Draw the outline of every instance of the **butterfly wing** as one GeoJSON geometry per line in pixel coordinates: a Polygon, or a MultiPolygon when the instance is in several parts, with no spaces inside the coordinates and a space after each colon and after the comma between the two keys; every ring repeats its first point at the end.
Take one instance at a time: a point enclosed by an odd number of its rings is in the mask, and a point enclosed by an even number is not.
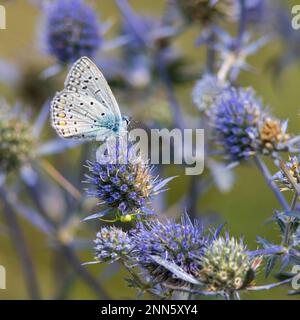
{"type": "Polygon", "coordinates": [[[51,113],[52,125],[60,137],[67,138],[94,139],[104,140],[111,134],[113,129],[117,124],[118,120],[112,112],[92,96],[84,95],[84,94],[72,91],[63,90],[56,95],[53,100],[51,106],[51,113]]]}
{"type": "Polygon", "coordinates": [[[108,84],[103,75],[99,69],[90,59],[86,57],[82,57],[74,63],[66,79],[65,84],[65,89],[69,91],[77,92],[92,97],[98,101],[113,113],[118,118],[121,124],[122,119],[119,107],[115,98],[108,84]]]}

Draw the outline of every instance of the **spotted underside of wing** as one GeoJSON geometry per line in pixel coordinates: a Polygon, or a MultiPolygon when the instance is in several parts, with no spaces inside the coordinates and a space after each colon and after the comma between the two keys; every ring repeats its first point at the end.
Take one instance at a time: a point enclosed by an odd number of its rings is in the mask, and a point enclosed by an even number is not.
{"type": "Polygon", "coordinates": [[[90,59],[86,57],[81,57],[78,61],[74,63],[66,79],[65,84],[65,89],[69,91],[77,92],[94,98],[98,101],[117,116],[121,120],[121,114],[116,100],[108,84],[103,75],[99,69],[90,59]]]}
{"type": "Polygon", "coordinates": [[[113,133],[107,125],[108,121],[113,128],[115,120],[117,121],[113,113],[102,104],[94,98],[80,93],[63,90],[55,96],[52,102],[51,110],[52,125],[55,129],[60,137],[67,138],[94,139],[100,135],[103,139],[113,133]]]}

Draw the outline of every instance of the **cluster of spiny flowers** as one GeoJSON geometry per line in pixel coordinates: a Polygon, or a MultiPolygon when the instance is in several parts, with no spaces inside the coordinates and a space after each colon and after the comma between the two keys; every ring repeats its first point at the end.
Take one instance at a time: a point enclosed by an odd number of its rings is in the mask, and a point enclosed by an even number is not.
{"type": "Polygon", "coordinates": [[[29,125],[25,119],[20,118],[17,114],[18,110],[10,109],[3,101],[0,110],[0,172],[9,172],[13,170],[17,169],[28,160],[29,160],[32,155],[31,152],[32,152],[33,140],[31,130],[29,125]]]}
{"type": "Polygon", "coordinates": [[[236,88],[228,86],[223,88],[215,87],[210,93],[206,90],[205,83],[201,82],[195,87],[194,94],[194,102],[201,108],[205,107],[211,123],[215,137],[215,141],[223,148],[224,154],[231,162],[246,160],[256,154],[270,155],[274,157],[280,152],[289,150],[289,145],[290,135],[286,133],[287,127],[287,121],[282,122],[273,116],[268,109],[263,106],[260,100],[256,97],[255,93],[252,89],[236,88]],[[204,92],[205,98],[198,98],[204,92]],[[209,107],[207,101],[211,102],[209,107]]]}
{"type": "Polygon", "coordinates": [[[120,229],[115,227],[111,226],[109,227],[104,227],[97,233],[97,237],[95,241],[95,247],[97,259],[102,262],[113,262],[119,260],[120,258],[124,258],[133,250],[133,245],[130,238],[128,234],[120,229]]]}
{"type": "MultiPolygon", "coordinates": [[[[107,212],[114,213],[115,217],[113,221],[130,222],[137,219],[136,225],[129,232],[115,226],[103,226],[97,234],[95,242],[96,262],[103,263],[120,261],[135,274],[134,284],[139,290],[152,292],[163,297],[171,297],[174,290],[189,289],[195,288],[213,294],[226,296],[248,288],[253,285],[257,264],[241,241],[220,237],[221,228],[215,229],[207,227],[205,221],[197,220],[192,222],[187,214],[183,215],[179,222],[160,217],[150,209],[152,197],[160,192],[164,191],[164,187],[171,178],[160,180],[152,175],[151,167],[126,145],[124,149],[122,144],[115,144],[115,150],[108,155],[102,156],[98,155],[97,160],[88,162],[89,173],[86,180],[92,187],[87,190],[89,194],[99,199],[101,204],[104,208],[103,213],[93,215],[94,218],[102,218],[107,212]]],[[[109,149],[113,146],[108,143],[109,149]]]]}
{"type": "Polygon", "coordinates": [[[104,214],[112,213],[123,222],[128,222],[135,218],[139,218],[146,215],[150,215],[154,212],[151,207],[151,201],[154,197],[164,190],[163,188],[170,179],[161,180],[153,174],[153,167],[140,156],[135,153],[133,145],[124,147],[118,145],[115,150],[107,158],[99,157],[94,161],[88,161],[87,165],[89,172],[86,176],[86,181],[90,186],[87,191],[90,196],[95,197],[99,200],[99,204],[105,207],[104,214]]]}
{"type": "Polygon", "coordinates": [[[97,16],[93,9],[86,4],[83,0],[61,0],[48,4],[45,9],[46,40],[49,53],[55,56],[60,63],[69,63],[73,62],[82,56],[87,56],[93,58],[96,54],[101,45],[102,41],[100,31],[100,24],[97,16]]]}
{"type": "Polygon", "coordinates": [[[127,232],[115,227],[108,228],[104,227],[100,230],[95,241],[96,259],[99,263],[120,261],[135,272],[141,276],[144,287],[139,289],[148,288],[150,292],[155,292],[165,297],[172,295],[173,290],[179,290],[183,288],[198,288],[208,293],[224,295],[251,287],[260,261],[252,258],[243,242],[228,237],[224,238],[219,235],[219,231],[207,227],[199,220],[191,221],[186,213],[179,222],[162,220],[157,216],[145,223],[138,223],[136,227],[127,232]]]}
{"type": "Polygon", "coordinates": [[[138,212],[142,211],[149,200],[152,193],[154,184],[153,183],[154,177],[149,172],[149,168],[141,163],[139,162],[135,164],[102,164],[96,161],[94,162],[88,162],[90,173],[87,177],[89,182],[95,187],[90,190],[90,194],[100,199],[100,201],[119,211],[124,215],[128,213],[138,212]]]}
{"type": "Polygon", "coordinates": [[[200,277],[203,283],[205,283],[210,291],[218,291],[222,288],[226,288],[227,291],[231,291],[240,290],[249,286],[255,278],[255,272],[259,264],[259,260],[250,258],[242,239],[239,241],[226,235],[226,238],[220,237],[213,242],[211,246],[208,247],[205,254],[201,260],[202,265],[202,269],[200,277]]]}
{"type": "Polygon", "coordinates": [[[103,58],[104,66],[110,67],[108,75],[117,85],[124,82],[136,89],[144,88],[154,84],[150,80],[157,75],[158,71],[156,66],[159,59],[165,65],[174,80],[186,81],[186,77],[181,69],[185,61],[181,52],[173,45],[172,40],[178,32],[165,19],[149,15],[141,16],[129,9],[125,2],[120,6],[126,6],[122,13],[124,17],[116,39],[106,41],[102,34],[108,29],[108,25],[100,22],[94,9],[83,0],[58,0],[44,3],[44,27],[42,31],[41,44],[49,54],[55,58],[60,65],[69,64],[84,56],[94,59],[98,57],[97,53],[104,47],[121,47],[121,59],[117,58],[109,60],[99,56],[99,62],[103,58]]]}

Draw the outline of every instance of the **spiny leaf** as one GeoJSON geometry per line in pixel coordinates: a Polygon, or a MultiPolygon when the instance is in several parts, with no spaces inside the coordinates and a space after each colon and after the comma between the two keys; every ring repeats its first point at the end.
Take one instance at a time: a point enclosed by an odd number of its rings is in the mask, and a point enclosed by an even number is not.
{"type": "Polygon", "coordinates": [[[158,264],[162,266],[171,272],[177,277],[180,279],[193,284],[200,285],[201,285],[201,281],[200,283],[196,278],[191,275],[187,273],[181,268],[175,264],[171,262],[165,260],[158,256],[151,256],[152,259],[158,264]]]}
{"type": "Polygon", "coordinates": [[[278,259],[278,257],[276,256],[273,256],[269,257],[266,265],[265,276],[266,278],[270,275],[274,268],[278,259]]]}
{"type": "Polygon", "coordinates": [[[167,178],[158,183],[153,189],[154,192],[162,191],[159,189],[162,189],[164,186],[178,176],[173,176],[168,178],[167,178]]]}
{"type": "Polygon", "coordinates": [[[107,210],[104,210],[100,212],[93,214],[81,220],[84,221],[82,222],[94,219],[97,219],[102,217],[108,214],[109,210],[110,209],[105,209],[107,210]]]}

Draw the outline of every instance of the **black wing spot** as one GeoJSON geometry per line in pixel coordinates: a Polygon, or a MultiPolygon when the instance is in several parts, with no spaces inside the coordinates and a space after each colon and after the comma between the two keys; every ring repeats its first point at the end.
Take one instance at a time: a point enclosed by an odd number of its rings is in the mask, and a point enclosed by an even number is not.
{"type": "Polygon", "coordinates": [[[90,105],[94,105],[94,102],[90,102],[90,105]]]}
{"type": "Polygon", "coordinates": [[[95,77],[95,80],[98,81],[99,80],[98,77],[95,77]]]}
{"type": "Polygon", "coordinates": [[[82,106],[85,104],[82,102],[79,104],[82,106]]]}
{"type": "Polygon", "coordinates": [[[105,113],[101,113],[101,116],[105,116],[105,113]]]}
{"type": "Polygon", "coordinates": [[[87,86],[83,86],[82,89],[85,90],[87,89],[87,86]]]}

